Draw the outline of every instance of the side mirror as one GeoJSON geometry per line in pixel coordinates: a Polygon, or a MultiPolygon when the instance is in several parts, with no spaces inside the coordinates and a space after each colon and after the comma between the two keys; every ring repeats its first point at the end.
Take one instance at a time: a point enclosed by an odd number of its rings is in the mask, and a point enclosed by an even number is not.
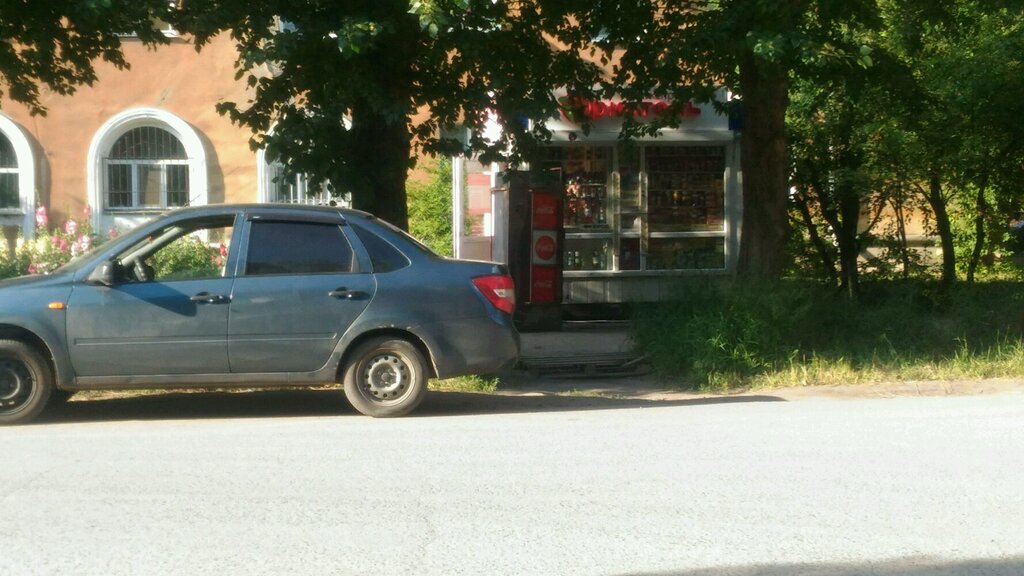
{"type": "Polygon", "coordinates": [[[113,286],[115,282],[114,275],[115,266],[113,261],[108,261],[103,262],[90,273],[86,281],[90,284],[107,286],[108,287],[113,286]]]}

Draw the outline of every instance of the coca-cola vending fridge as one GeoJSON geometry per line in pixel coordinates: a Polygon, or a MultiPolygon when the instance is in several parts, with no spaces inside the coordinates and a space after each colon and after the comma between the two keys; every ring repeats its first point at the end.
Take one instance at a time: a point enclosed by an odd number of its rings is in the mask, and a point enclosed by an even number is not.
{"type": "Polygon", "coordinates": [[[551,187],[532,182],[527,172],[511,172],[506,174],[508,210],[508,265],[516,287],[517,304],[515,321],[520,330],[560,330],[562,321],[562,248],[564,241],[562,218],[562,199],[551,187]]]}

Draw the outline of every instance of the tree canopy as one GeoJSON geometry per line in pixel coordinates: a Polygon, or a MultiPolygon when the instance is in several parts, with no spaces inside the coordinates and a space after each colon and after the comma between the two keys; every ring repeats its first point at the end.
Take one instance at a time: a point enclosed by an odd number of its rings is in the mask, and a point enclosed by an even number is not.
{"type": "Polygon", "coordinates": [[[121,48],[123,35],[131,34],[148,44],[154,45],[168,42],[161,31],[154,26],[155,19],[167,18],[171,5],[165,0],[48,0],[40,2],[28,2],[20,0],[0,0],[0,95],[24,104],[35,114],[45,114],[46,109],[40,102],[40,88],[44,87],[59,94],[73,94],[79,85],[92,85],[97,79],[93,63],[99,58],[121,68],[127,67],[121,48]]]}
{"type": "MultiPolygon", "coordinates": [[[[915,208],[926,212],[930,231],[941,239],[942,275],[949,283],[965,271],[968,278],[1006,242],[1009,222],[1021,218],[1019,190],[1024,189],[1024,123],[1020,123],[1024,90],[1024,8],[1018,0],[690,0],[677,2],[537,0],[359,0],[339,3],[320,0],[183,0],[172,7],[164,0],[51,0],[47,2],[0,1],[0,92],[42,114],[41,89],[67,94],[97,79],[92,65],[98,58],[123,68],[122,34],[133,33],[152,46],[167,41],[152,23],[163,18],[194,38],[198,50],[219,34],[229,34],[238,47],[237,74],[252,88],[246,101],[218,103],[220,111],[254,132],[250,143],[292,170],[352,195],[353,204],[407,227],[406,174],[418,153],[479,153],[490,159],[522,160],[550,135],[544,121],[558,114],[557,87],[584,98],[618,96],[635,103],[652,96],[669,98],[682,105],[692,99],[708,101],[723,87],[733,95],[729,112],[742,115],[743,220],[739,263],[741,275],[774,278],[782,274],[792,256],[786,241],[793,229],[814,244],[826,274],[854,291],[863,248],[878,238],[863,213],[915,208]],[[500,133],[486,130],[492,121],[502,126],[500,133]]],[[[623,137],[652,132],[675,120],[668,114],[656,122],[632,123],[627,116],[623,137]]],[[[900,235],[903,274],[911,269],[905,229],[900,235]]]]}
{"type": "Polygon", "coordinates": [[[182,30],[194,34],[199,48],[217,33],[229,32],[240,50],[236,69],[252,88],[252,98],[245,102],[224,102],[219,108],[234,121],[253,130],[252,146],[266,148],[269,159],[280,159],[288,168],[351,194],[353,206],[366,209],[402,227],[407,227],[405,177],[417,149],[431,153],[478,152],[494,155],[520,152],[545,135],[543,126],[525,122],[552,116],[558,109],[551,88],[562,85],[587,94],[601,77],[599,67],[579,57],[582,39],[562,2],[492,2],[488,0],[452,0],[410,3],[406,0],[380,0],[356,2],[222,0],[215,2],[186,1],[175,20],[182,30]],[[449,137],[443,129],[460,125],[469,128],[468,139],[449,137]],[[502,132],[494,141],[485,129],[489,118],[501,124],[502,132]]]}

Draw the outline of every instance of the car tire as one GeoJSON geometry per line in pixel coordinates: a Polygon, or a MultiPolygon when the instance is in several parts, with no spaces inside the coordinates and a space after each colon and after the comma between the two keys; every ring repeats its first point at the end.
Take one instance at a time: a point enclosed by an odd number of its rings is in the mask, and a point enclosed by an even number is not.
{"type": "Polygon", "coordinates": [[[26,422],[37,416],[46,406],[53,389],[53,379],[49,363],[36,349],[20,341],[8,340],[0,340],[0,425],[14,424],[26,422]]]}
{"type": "Polygon", "coordinates": [[[373,417],[396,417],[408,414],[421,402],[426,393],[428,376],[428,366],[423,354],[413,345],[407,341],[388,337],[367,340],[357,347],[350,356],[344,375],[344,389],[347,399],[358,412],[373,417]]]}

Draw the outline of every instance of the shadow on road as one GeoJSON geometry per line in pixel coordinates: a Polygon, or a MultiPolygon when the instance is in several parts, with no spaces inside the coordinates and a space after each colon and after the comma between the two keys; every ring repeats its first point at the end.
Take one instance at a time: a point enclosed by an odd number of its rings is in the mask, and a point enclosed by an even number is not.
{"type": "Polygon", "coordinates": [[[920,557],[873,561],[860,563],[780,564],[715,568],[647,573],[629,573],[629,576],[983,576],[1019,576],[1024,573],[1024,557],[1017,556],[1003,559],[947,560],[920,557]]]}
{"type": "MultiPolygon", "coordinates": [[[[350,407],[340,390],[267,391],[145,394],[107,398],[82,398],[82,393],[67,403],[51,406],[35,422],[39,424],[100,421],[185,419],[355,416],[356,412],[350,407]]],[[[512,395],[431,391],[421,405],[410,417],[431,417],[627,409],[732,403],[785,401],[774,396],[733,396],[698,398],[679,400],[658,400],[552,395],[512,395]]]]}

